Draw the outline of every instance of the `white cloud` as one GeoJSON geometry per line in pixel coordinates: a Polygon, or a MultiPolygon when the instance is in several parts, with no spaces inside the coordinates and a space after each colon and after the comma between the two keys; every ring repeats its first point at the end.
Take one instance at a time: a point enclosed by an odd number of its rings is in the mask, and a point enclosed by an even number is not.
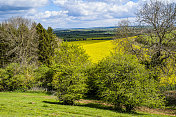
{"type": "Polygon", "coordinates": [[[58,12],[57,10],[49,11],[49,10],[37,13],[35,15],[31,16],[31,18],[37,20],[42,23],[45,27],[50,26],[54,28],[63,27],[61,28],[76,27],[85,27],[104,26],[113,26],[117,25],[118,21],[123,18],[130,17],[129,19],[134,19],[134,14],[133,14],[138,5],[139,4],[128,0],[53,0],[53,3],[59,8],[58,12]]]}
{"type": "Polygon", "coordinates": [[[61,18],[66,17],[67,17],[67,15],[68,11],[45,11],[44,13],[40,13],[34,16],[38,19],[45,18],[58,17],[56,18],[63,17],[61,18]]]}
{"type": "MultiPolygon", "coordinates": [[[[176,4],[176,0],[157,0],[159,1],[168,3],[172,3],[175,2],[176,4]]],[[[152,0],[139,0],[138,2],[140,3],[149,2],[152,0]]]]}
{"type": "Polygon", "coordinates": [[[33,16],[38,13],[38,10],[36,10],[40,7],[42,7],[48,4],[46,3],[49,3],[49,0],[0,0],[0,21],[6,20],[7,19],[13,16],[13,17],[20,16],[24,17],[29,18],[33,16]]]}
{"type": "Polygon", "coordinates": [[[71,16],[80,17],[83,19],[86,19],[81,17],[87,17],[88,19],[87,15],[91,19],[96,16],[98,19],[102,18],[111,17],[109,18],[115,17],[119,17],[119,18],[124,16],[124,15],[129,17],[133,16],[133,12],[136,7],[137,7],[137,3],[131,2],[133,1],[123,0],[96,0],[98,1],[94,0],[83,0],[54,0],[53,2],[60,7],[66,10],[68,10],[68,14],[71,16]]]}
{"type": "MultiPolygon", "coordinates": [[[[28,18],[30,18],[38,22],[42,22],[41,23],[46,26],[44,27],[51,26],[54,28],[60,27],[64,28],[73,27],[84,27],[105,26],[113,26],[117,24],[119,20],[119,19],[128,18],[129,20],[133,20],[135,19],[135,15],[134,14],[139,7],[141,7],[144,2],[151,1],[149,0],[139,0],[135,2],[131,0],[0,0],[0,22],[4,19],[6,19],[12,16],[22,16],[28,18]]],[[[170,2],[176,2],[176,0],[167,0],[170,2]]],[[[165,0],[160,0],[163,1],[167,1],[165,0]]]]}
{"type": "Polygon", "coordinates": [[[67,1],[68,3],[68,0],[54,0],[53,2],[56,4],[64,5],[67,1]]]}
{"type": "Polygon", "coordinates": [[[3,5],[7,6],[20,7],[36,7],[46,5],[48,2],[48,0],[0,0],[0,6],[5,6],[3,5]]]}

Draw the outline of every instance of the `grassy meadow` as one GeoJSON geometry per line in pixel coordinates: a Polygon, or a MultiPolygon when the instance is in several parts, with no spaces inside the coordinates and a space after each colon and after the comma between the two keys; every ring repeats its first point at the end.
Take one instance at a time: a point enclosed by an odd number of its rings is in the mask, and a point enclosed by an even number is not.
{"type": "Polygon", "coordinates": [[[50,116],[57,117],[55,116],[62,117],[169,117],[169,115],[164,115],[166,114],[170,114],[166,112],[161,112],[153,111],[153,114],[148,114],[151,112],[146,113],[137,111],[136,113],[130,113],[132,114],[119,112],[114,111],[111,107],[104,105],[96,103],[92,103],[92,101],[90,100],[83,100],[79,102],[81,103],[78,102],[76,106],[63,105],[58,103],[56,99],[56,96],[50,95],[43,93],[29,93],[9,92],[0,92],[0,117],[21,117],[34,116],[41,117],[50,116]]]}

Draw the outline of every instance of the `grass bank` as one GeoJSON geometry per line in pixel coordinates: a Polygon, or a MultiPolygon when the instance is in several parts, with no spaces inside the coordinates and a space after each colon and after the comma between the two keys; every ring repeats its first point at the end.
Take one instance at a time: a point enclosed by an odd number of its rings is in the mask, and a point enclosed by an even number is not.
{"type": "Polygon", "coordinates": [[[63,105],[58,103],[55,96],[49,95],[42,93],[28,93],[8,92],[0,92],[0,117],[16,117],[35,116],[39,116],[43,117],[47,116],[70,117],[133,117],[168,117],[168,115],[150,114],[149,114],[145,112],[138,112],[130,114],[128,113],[122,113],[112,110],[112,108],[92,101],[83,101],[83,103],[79,103],[75,106],[63,105]]]}

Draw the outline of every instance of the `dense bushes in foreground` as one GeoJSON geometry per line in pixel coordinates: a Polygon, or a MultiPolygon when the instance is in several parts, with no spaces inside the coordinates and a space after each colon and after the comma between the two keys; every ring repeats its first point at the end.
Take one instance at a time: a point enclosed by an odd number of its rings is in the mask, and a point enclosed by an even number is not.
{"type": "Polygon", "coordinates": [[[64,43],[60,43],[59,47],[55,50],[55,54],[53,58],[52,64],[50,66],[46,65],[35,66],[27,66],[25,67],[17,63],[12,63],[5,67],[0,69],[1,73],[0,74],[0,89],[1,91],[5,91],[24,90],[22,91],[28,90],[34,87],[37,87],[45,89],[47,91],[55,91],[58,97],[59,101],[64,103],[65,104],[74,104],[74,101],[80,99],[84,94],[87,90],[86,85],[86,72],[85,72],[88,66],[90,66],[90,63],[87,55],[83,49],[77,45],[74,45],[63,42],[64,43]]]}
{"type": "Polygon", "coordinates": [[[36,67],[32,66],[20,66],[20,64],[16,63],[12,63],[10,64],[4,68],[0,68],[0,91],[7,91],[22,90],[26,90],[31,88],[35,82],[34,69],[36,67]]]}
{"type": "Polygon", "coordinates": [[[145,68],[145,66],[140,64],[135,56],[129,55],[116,54],[103,60],[98,64],[96,66],[91,72],[89,76],[89,86],[91,90],[88,94],[91,94],[97,92],[96,96],[114,105],[116,109],[118,109],[122,110],[122,107],[125,106],[126,110],[126,111],[130,111],[135,108],[134,107],[143,105],[151,107],[161,107],[164,103],[164,99],[160,93],[157,87],[158,86],[156,81],[151,77],[149,73],[145,68]]]}
{"type": "Polygon", "coordinates": [[[151,107],[161,107],[164,103],[164,97],[160,93],[157,82],[154,79],[145,68],[145,66],[139,63],[135,56],[116,53],[111,56],[104,59],[97,64],[92,65],[88,59],[88,57],[83,49],[77,45],[72,45],[64,42],[59,44],[59,47],[55,50],[55,54],[52,61],[50,66],[42,65],[38,67],[30,66],[21,66],[20,64],[14,63],[10,64],[4,68],[0,68],[0,90],[3,91],[26,90],[30,89],[34,87],[41,87],[49,91],[54,91],[57,96],[59,101],[64,104],[74,104],[75,100],[78,100],[84,96],[87,96],[101,99],[105,101],[114,105],[115,109],[119,109],[122,110],[124,106],[127,111],[131,111],[137,106],[145,105],[151,107]]]}
{"type": "Polygon", "coordinates": [[[53,77],[52,85],[53,85],[56,90],[59,101],[60,101],[65,104],[74,104],[74,101],[79,99],[82,98],[86,91],[86,76],[85,72],[86,68],[90,65],[90,63],[88,59],[88,56],[82,48],[77,45],[73,45],[66,43],[62,43],[59,47],[57,51],[56,49],[55,61],[52,67],[54,69],[55,73],[53,77]]]}

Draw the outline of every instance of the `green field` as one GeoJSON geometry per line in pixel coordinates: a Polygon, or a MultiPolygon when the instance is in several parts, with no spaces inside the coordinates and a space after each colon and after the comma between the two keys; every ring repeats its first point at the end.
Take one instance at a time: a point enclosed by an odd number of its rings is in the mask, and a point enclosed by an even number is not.
{"type": "Polygon", "coordinates": [[[108,27],[110,28],[106,27],[108,28],[96,28],[80,29],[71,29],[59,30],[55,29],[54,32],[59,38],[65,40],[63,41],[68,41],[83,40],[112,40],[115,35],[116,29],[116,27],[108,27]]]}
{"type": "Polygon", "coordinates": [[[91,40],[87,41],[78,41],[68,42],[74,44],[78,44],[83,47],[84,50],[85,48],[86,53],[90,56],[90,60],[94,63],[96,63],[101,60],[105,57],[109,56],[110,54],[113,50],[114,46],[112,42],[112,40],[91,40]]]}
{"type": "Polygon", "coordinates": [[[117,112],[106,106],[103,106],[99,104],[87,103],[81,103],[83,104],[78,103],[76,106],[62,105],[58,103],[57,104],[56,98],[55,96],[49,95],[42,93],[27,93],[9,92],[0,92],[0,117],[21,117],[32,116],[43,117],[47,116],[70,117],[168,117],[165,115],[148,114],[139,112],[131,114],[117,112]]]}

